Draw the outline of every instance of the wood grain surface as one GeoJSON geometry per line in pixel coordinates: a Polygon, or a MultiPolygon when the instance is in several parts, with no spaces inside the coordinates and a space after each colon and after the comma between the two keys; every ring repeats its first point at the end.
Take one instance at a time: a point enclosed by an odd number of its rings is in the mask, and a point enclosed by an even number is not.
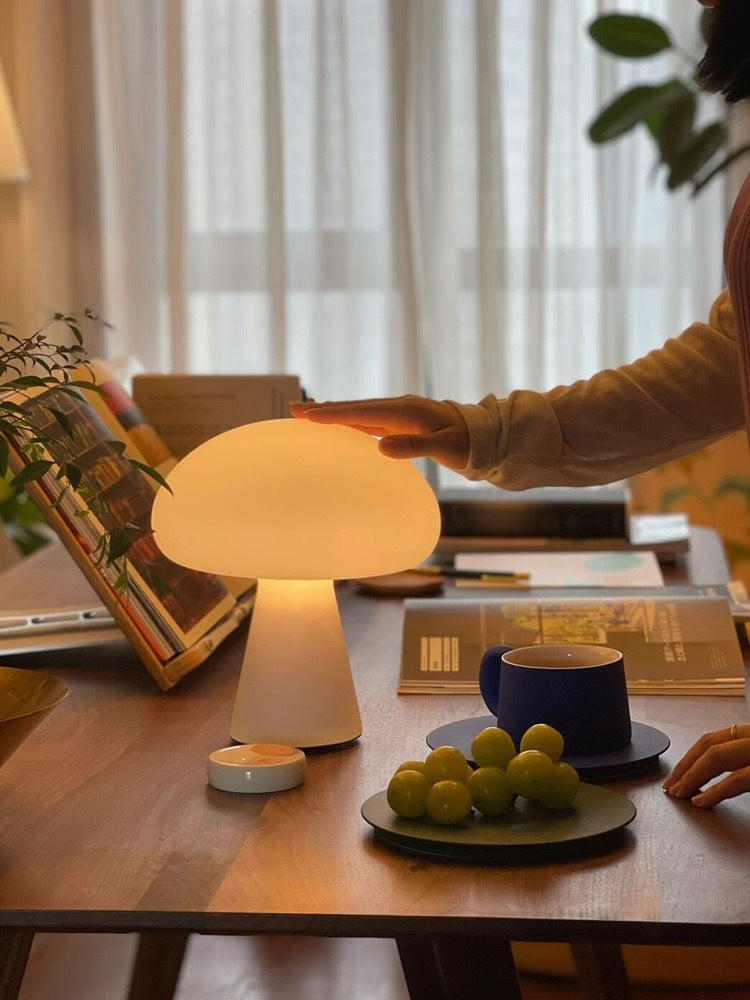
{"type": "MultiPolygon", "coordinates": [[[[35,664],[64,678],[71,693],[0,770],[0,925],[7,928],[123,930],[176,929],[207,932],[402,937],[410,935],[495,934],[514,940],[544,940],[750,944],[750,795],[706,812],[664,796],[659,785],[670,767],[701,732],[750,718],[747,698],[632,697],[633,718],[664,730],[673,742],[657,771],[613,786],[633,799],[639,813],[615,852],[559,864],[486,866],[434,861],[397,853],[377,843],[359,813],[362,801],[383,787],[400,760],[426,754],[425,734],[440,724],[487,711],[477,696],[397,696],[403,601],[366,596],[347,583],[338,591],[364,723],[363,737],[347,750],[310,756],[306,784],[275,795],[232,795],[207,786],[205,765],[209,752],[230,742],[228,728],[245,635],[243,626],[207,663],[169,692],[160,692],[127,646],[38,657],[35,664]]],[[[695,582],[721,582],[722,556],[709,532],[693,548],[695,582]]],[[[64,578],[49,582],[49,587],[66,589],[64,578]]]]}

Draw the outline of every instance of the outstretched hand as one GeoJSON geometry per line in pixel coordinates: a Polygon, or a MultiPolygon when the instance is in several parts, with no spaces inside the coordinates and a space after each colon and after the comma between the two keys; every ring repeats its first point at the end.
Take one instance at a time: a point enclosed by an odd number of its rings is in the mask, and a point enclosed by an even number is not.
{"type": "Polygon", "coordinates": [[[680,760],[664,783],[663,788],[668,794],[681,798],[690,798],[693,804],[702,807],[711,807],[724,800],[750,791],[750,724],[744,724],[704,734],[680,760]],[[721,775],[727,776],[701,791],[706,784],[721,775]]]}
{"type": "Polygon", "coordinates": [[[470,447],[468,428],[459,411],[451,404],[413,395],[394,398],[320,403],[310,402],[291,403],[291,412],[294,417],[307,419],[317,423],[343,424],[379,437],[379,449],[388,457],[404,459],[428,457],[457,472],[468,464],[470,447]]]}

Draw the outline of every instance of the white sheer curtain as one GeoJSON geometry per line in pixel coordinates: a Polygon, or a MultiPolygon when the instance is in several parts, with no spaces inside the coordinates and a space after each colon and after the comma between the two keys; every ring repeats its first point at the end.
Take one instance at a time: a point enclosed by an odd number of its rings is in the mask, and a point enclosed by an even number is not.
{"type": "MultiPolygon", "coordinates": [[[[644,137],[628,137],[603,150],[590,146],[584,130],[598,107],[637,74],[656,81],[672,72],[668,61],[635,65],[597,55],[584,27],[605,6],[592,0],[297,0],[92,0],[106,266],[104,311],[148,370],[208,372],[293,371],[317,399],[416,392],[467,400],[520,387],[546,388],[634,358],[704,315],[722,283],[721,248],[727,206],[721,180],[694,200],[649,181],[652,152],[644,137]]],[[[626,6],[669,22],[682,47],[699,55],[698,5],[684,0],[631,0],[626,6]]]]}

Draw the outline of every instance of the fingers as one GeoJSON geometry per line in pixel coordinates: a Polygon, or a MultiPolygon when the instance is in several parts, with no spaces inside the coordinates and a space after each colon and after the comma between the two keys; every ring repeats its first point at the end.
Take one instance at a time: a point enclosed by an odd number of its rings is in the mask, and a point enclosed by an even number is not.
{"type": "Polygon", "coordinates": [[[670,791],[682,777],[705,752],[713,745],[728,741],[732,738],[730,728],[704,734],[699,739],[687,752],[676,765],[663,784],[664,791],[670,791]]]}
{"type": "Polygon", "coordinates": [[[678,763],[663,785],[665,792],[676,797],[689,798],[697,805],[707,807],[750,788],[750,726],[737,726],[734,738],[731,728],[705,734],[690,749],[678,763]],[[729,775],[701,793],[699,789],[722,774],[729,775]]]}
{"type": "Polygon", "coordinates": [[[704,808],[710,808],[727,799],[750,791],[750,766],[734,771],[722,780],[712,785],[704,791],[692,796],[691,801],[694,805],[704,808]]]}
{"type": "Polygon", "coordinates": [[[711,746],[729,742],[734,742],[742,738],[750,737],[750,725],[739,725],[707,733],[701,736],[676,765],[663,784],[664,790],[669,791],[695,763],[698,759],[704,755],[711,746]]]}
{"type": "Polygon", "coordinates": [[[393,398],[313,403],[292,403],[290,407],[293,416],[302,417],[320,423],[338,423],[361,428],[369,427],[380,436],[403,433],[426,433],[445,425],[447,421],[452,419],[452,408],[443,403],[417,396],[403,396],[393,398]]]}
{"type": "Polygon", "coordinates": [[[431,435],[390,435],[381,437],[379,444],[380,451],[388,457],[400,459],[409,459],[421,457],[428,457],[431,448],[430,441],[431,435]]]}
{"type": "Polygon", "coordinates": [[[327,424],[342,424],[380,438],[390,434],[413,430],[413,422],[402,410],[401,406],[391,406],[391,400],[364,400],[362,401],[344,401],[332,403],[295,402],[290,405],[290,411],[293,417],[306,419],[316,423],[327,424]]]}
{"type": "Polygon", "coordinates": [[[454,470],[461,470],[468,464],[470,448],[468,428],[458,410],[449,404],[417,396],[409,395],[395,398],[317,403],[292,403],[290,409],[293,416],[325,424],[343,424],[379,437],[381,452],[389,457],[403,459],[429,457],[454,470]]]}
{"type": "Polygon", "coordinates": [[[381,438],[379,446],[382,453],[392,458],[405,459],[424,457],[432,458],[453,469],[464,468],[468,460],[468,437],[452,428],[446,428],[427,434],[390,435],[381,438]]]}

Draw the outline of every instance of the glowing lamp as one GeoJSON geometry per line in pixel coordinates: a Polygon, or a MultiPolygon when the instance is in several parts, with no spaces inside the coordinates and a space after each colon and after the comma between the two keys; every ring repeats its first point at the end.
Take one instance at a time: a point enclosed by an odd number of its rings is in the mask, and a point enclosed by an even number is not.
{"type": "Polygon", "coordinates": [[[176,563],[221,575],[258,578],[257,591],[230,729],[231,738],[241,743],[275,742],[308,749],[346,744],[361,735],[361,719],[333,584],[334,580],[387,574],[413,566],[431,553],[441,532],[438,502],[426,481],[411,464],[382,456],[373,437],[347,427],[318,425],[304,420],[282,419],[252,423],[221,434],[190,452],[166,477],[173,494],[160,488],[153,507],[152,522],[158,547],[176,563]]]}

